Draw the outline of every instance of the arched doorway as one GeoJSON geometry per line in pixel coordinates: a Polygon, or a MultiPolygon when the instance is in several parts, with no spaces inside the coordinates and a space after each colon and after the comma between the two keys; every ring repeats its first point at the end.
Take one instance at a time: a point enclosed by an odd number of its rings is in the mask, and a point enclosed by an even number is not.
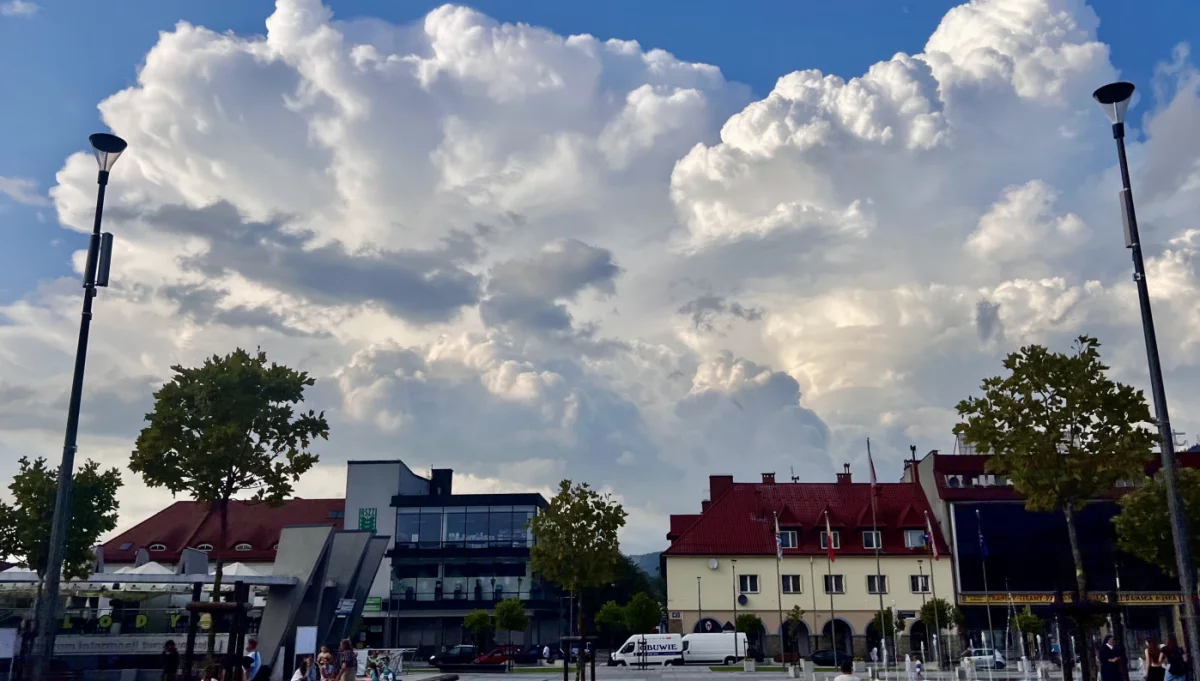
{"type": "Polygon", "coordinates": [[[845,653],[852,654],[853,650],[853,629],[846,621],[839,618],[826,623],[822,629],[822,634],[819,648],[824,649],[828,646],[830,641],[834,640],[834,649],[845,653]],[[836,635],[834,635],[833,627],[830,625],[836,625],[836,635]]]}
{"type": "Polygon", "coordinates": [[[693,629],[693,633],[718,633],[722,631],[722,624],[713,618],[703,618],[697,622],[693,629]]]}
{"type": "Polygon", "coordinates": [[[911,626],[908,634],[910,650],[911,654],[919,654],[924,653],[921,659],[926,659],[932,655],[931,643],[928,629],[924,623],[917,619],[911,626]]]}
{"type": "Polygon", "coordinates": [[[793,627],[788,621],[784,621],[781,627],[781,634],[783,642],[782,650],[786,653],[796,653],[801,657],[806,657],[812,653],[810,628],[802,620],[793,627]]]}

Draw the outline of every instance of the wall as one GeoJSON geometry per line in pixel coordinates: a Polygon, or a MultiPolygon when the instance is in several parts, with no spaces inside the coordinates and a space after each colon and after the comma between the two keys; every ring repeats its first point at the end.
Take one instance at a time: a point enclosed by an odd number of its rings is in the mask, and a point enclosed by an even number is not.
{"type": "MultiPolygon", "coordinates": [[[[375,530],[377,534],[394,538],[396,518],[394,510],[391,506],[392,497],[400,493],[401,480],[415,477],[402,462],[398,461],[349,461],[347,467],[347,485],[345,499],[345,529],[358,530],[361,509],[375,509],[375,530]]],[[[386,597],[390,594],[391,560],[384,558],[371,586],[370,596],[386,597]]],[[[417,486],[410,480],[410,486],[417,486]]]]}
{"type": "MultiPolygon", "coordinates": [[[[700,608],[706,617],[717,617],[719,613],[732,614],[735,583],[730,557],[718,557],[718,569],[708,568],[709,557],[677,557],[667,556],[668,611],[679,611],[684,617],[684,631],[690,632],[697,619],[697,577],[700,577],[700,608]]],[[[848,619],[858,635],[879,608],[879,596],[867,592],[866,575],[877,573],[875,557],[841,556],[832,565],[832,573],[844,575],[846,594],[833,595],[833,605],[840,618],[848,619]]],[[[808,613],[806,620],[821,627],[828,618],[831,598],[824,591],[823,577],[827,572],[827,562],[823,557],[810,561],[808,556],[786,556],[778,568],[781,575],[797,574],[801,576],[802,594],[782,594],[782,609],[785,615],[796,604],[808,613]],[[816,582],[815,607],[813,585],[814,573],[816,582]]],[[[779,587],[774,556],[737,557],[736,571],[737,575],[754,574],[759,575],[759,593],[747,594],[748,604],[738,606],[738,612],[752,611],[759,615],[770,632],[776,631],[779,623],[779,587]]],[[[881,556],[880,561],[881,572],[888,577],[888,592],[883,597],[885,607],[895,607],[901,611],[919,611],[922,605],[932,594],[911,593],[909,576],[919,574],[917,557],[881,556]]],[[[920,566],[926,575],[933,565],[934,587],[939,598],[952,600],[954,594],[951,562],[946,556],[936,562],[924,557],[920,566]]]]}

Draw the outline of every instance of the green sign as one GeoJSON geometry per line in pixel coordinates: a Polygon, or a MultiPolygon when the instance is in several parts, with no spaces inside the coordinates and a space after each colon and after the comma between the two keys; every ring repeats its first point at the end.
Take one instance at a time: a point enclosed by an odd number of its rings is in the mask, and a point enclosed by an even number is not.
{"type": "Polygon", "coordinates": [[[378,612],[382,611],[382,597],[369,597],[364,600],[363,612],[378,612]]]}
{"type": "Polygon", "coordinates": [[[358,525],[358,530],[368,530],[373,532],[376,530],[377,508],[360,508],[359,512],[358,525]]]}

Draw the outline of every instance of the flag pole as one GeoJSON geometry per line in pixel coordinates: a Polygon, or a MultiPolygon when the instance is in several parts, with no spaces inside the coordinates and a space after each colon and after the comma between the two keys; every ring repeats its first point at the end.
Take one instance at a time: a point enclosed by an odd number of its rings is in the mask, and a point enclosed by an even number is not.
{"type": "MultiPolygon", "coordinates": [[[[886,668],[887,652],[887,634],[884,630],[888,624],[884,615],[884,585],[880,582],[884,579],[881,567],[881,536],[878,529],[877,516],[877,480],[871,452],[869,436],[866,440],[870,472],[873,537],[876,567],[876,588],[878,593],[880,620],[879,626],[880,630],[880,644],[882,648],[882,660],[886,668]]],[[[895,629],[894,613],[891,628],[895,629]]]]}
{"type": "MultiPolygon", "coordinates": [[[[810,555],[810,590],[812,597],[813,630],[818,629],[818,614],[815,583],[815,561],[814,557],[810,555]]],[[[810,631],[809,637],[810,653],[814,640],[814,632],[810,631]]],[[[815,641],[819,644],[819,632],[816,632],[816,637],[815,641]]]]}
{"type": "Polygon", "coordinates": [[[830,636],[831,648],[835,653],[835,662],[836,660],[836,653],[838,649],[836,643],[836,617],[834,603],[834,593],[832,577],[832,570],[834,538],[831,527],[828,509],[825,511],[826,529],[828,590],[830,599],[830,628],[831,632],[830,636]]]}
{"type": "MultiPolygon", "coordinates": [[[[990,590],[988,584],[986,560],[987,551],[982,530],[981,515],[979,509],[975,509],[975,513],[977,520],[977,532],[981,555],[981,562],[983,583],[985,594],[985,601],[988,629],[988,640],[985,644],[990,646],[993,653],[993,659],[996,651],[994,640],[994,629],[992,621],[991,612],[990,590]]],[[[993,678],[992,669],[994,665],[994,660],[988,664],[989,680],[993,678]]]]}
{"type": "Polygon", "coordinates": [[[932,596],[934,603],[933,609],[935,625],[935,642],[934,651],[940,670],[942,662],[941,650],[942,642],[937,599],[936,584],[936,570],[934,564],[938,559],[938,554],[936,546],[936,539],[933,533],[932,526],[928,511],[924,511],[931,550],[931,555],[935,561],[931,561],[930,581],[932,596]]]}
{"type": "Polygon", "coordinates": [[[785,648],[784,631],[784,624],[782,606],[782,594],[781,565],[783,556],[782,537],[779,529],[778,516],[777,512],[773,512],[777,553],[777,560],[776,567],[777,577],[776,581],[777,597],[777,603],[779,619],[780,655],[782,662],[784,659],[785,648]]]}

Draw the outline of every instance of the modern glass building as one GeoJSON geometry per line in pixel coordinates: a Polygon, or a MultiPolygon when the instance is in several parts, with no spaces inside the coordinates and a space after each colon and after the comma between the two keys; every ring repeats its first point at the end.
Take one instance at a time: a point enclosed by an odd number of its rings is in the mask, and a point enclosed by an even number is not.
{"type": "MultiPolygon", "coordinates": [[[[564,602],[557,589],[531,573],[529,561],[533,538],[528,524],[548,503],[538,493],[484,494],[454,494],[452,470],[434,469],[428,479],[415,474],[401,461],[351,461],[347,469],[346,528],[371,529],[395,539],[384,563],[391,568],[378,574],[364,615],[366,643],[371,646],[417,648],[423,655],[470,639],[461,626],[464,616],[475,609],[492,610],[498,601],[520,597],[532,622],[529,632],[513,632],[512,643],[541,644],[557,641],[564,631],[564,602]]],[[[497,632],[497,642],[508,642],[507,632],[497,632]]]]}

